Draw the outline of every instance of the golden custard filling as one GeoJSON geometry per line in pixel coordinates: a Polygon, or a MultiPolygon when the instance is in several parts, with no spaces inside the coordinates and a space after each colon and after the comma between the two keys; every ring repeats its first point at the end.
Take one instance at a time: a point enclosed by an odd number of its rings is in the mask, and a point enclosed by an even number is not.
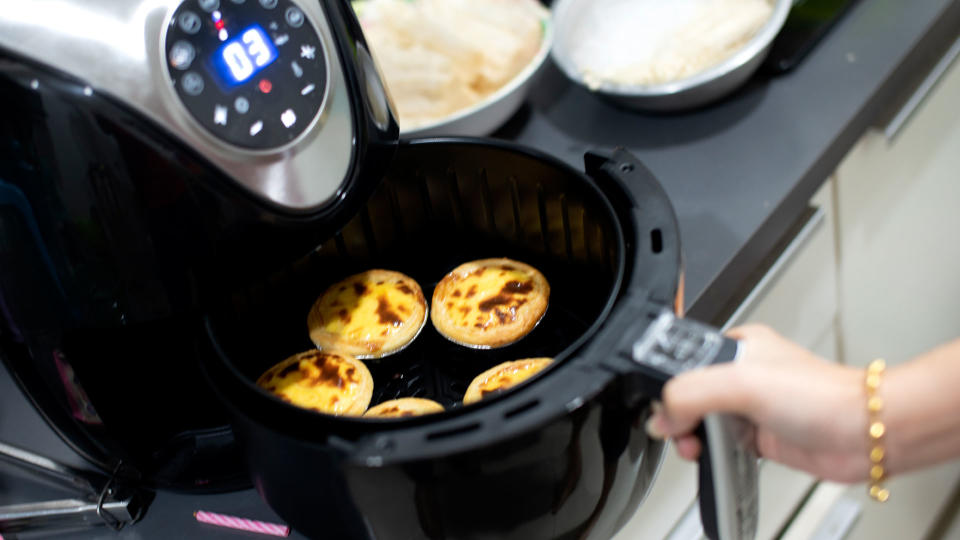
{"type": "Polygon", "coordinates": [[[443,406],[436,402],[428,399],[420,398],[400,398],[393,400],[387,401],[369,409],[364,415],[368,417],[391,418],[403,418],[443,412],[444,410],[443,406]]]}
{"type": "Polygon", "coordinates": [[[288,402],[303,408],[334,415],[362,413],[369,404],[371,383],[369,373],[361,363],[338,354],[319,351],[312,351],[299,354],[271,368],[256,381],[258,385],[288,402]]]}
{"type": "Polygon", "coordinates": [[[322,322],[318,329],[341,336],[351,341],[367,343],[370,350],[378,350],[391,337],[403,331],[405,326],[417,321],[411,321],[411,316],[422,310],[418,304],[422,301],[416,291],[404,283],[393,280],[383,280],[376,282],[354,281],[339,285],[329,294],[325,294],[320,301],[317,310],[322,322]]]}
{"type": "Polygon", "coordinates": [[[479,385],[479,390],[482,397],[485,397],[490,394],[510,388],[528,379],[537,373],[550,362],[548,361],[525,361],[515,362],[496,372],[485,378],[479,385]]]}
{"type": "Polygon", "coordinates": [[[545,357],[529,358],[506,362],[489,369],[474,378],[467,390],[463,400],[464,404],[470,404],[482,400],[488,396],[511,388],[529,379],[552,363],[552,358],[545,357]]]}
{"type": "Polygon", "coordinates": [[[518,309],[526,303],[528,294],[534,290],[532,277],[505,264],[502,268],[479,268],[464,277],[455,277],[453,281],[453,290],[444,301],[448,317],[456,326],[465,327],[471,326],[480,330],[511,324],[517,320],[518,309]]]}

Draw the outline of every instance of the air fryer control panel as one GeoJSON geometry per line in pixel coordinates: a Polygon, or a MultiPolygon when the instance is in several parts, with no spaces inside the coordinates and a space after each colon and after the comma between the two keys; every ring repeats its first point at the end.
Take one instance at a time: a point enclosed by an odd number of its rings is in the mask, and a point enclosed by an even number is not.
{"type": "Polygon", "coordinates": [[[301,8],[289,0],[187,0],[176,9],[166,30],[165,48],[168,71],[178,97],[194,119],[217,138],[243,148],[263,150],[284,146],[294,140],[308,128],[322,108],[327,82],[326,54],[319,35],[301,8]]]}
{"type": "MultiPolygon", "coordinates": [[[[351,16],[348,3],[308,0],[64,0],[56,2],[56,16],[50,16],[51,2],[16,2],[15,17],[0,16],[0,48],[34,65],[52,68],[83,84],[85,96],[105,97],[135,112],[202,157],[251,196],[275,208],[300,213],[334,210],[366,164],[359,163],[363,142],[395,137],[385,132],[396,128],[386,105],[385,120],[375,124],[380,131],[367,128],[368,103],[387,103],[386,95],[354,24],[344,24],[351,16]]],[[[38,80],[31,84],[42,92],[38,80]]]]}

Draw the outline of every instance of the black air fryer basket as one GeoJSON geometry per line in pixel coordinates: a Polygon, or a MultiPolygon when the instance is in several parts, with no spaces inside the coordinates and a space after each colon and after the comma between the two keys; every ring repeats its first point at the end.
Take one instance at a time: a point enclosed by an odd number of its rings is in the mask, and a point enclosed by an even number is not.
{"type": "Polygon", "coordinates": [[[234,413],[238,434],[245,447],[254,483],[268,502],[296,528],[311,536],[338,538],[607,538],[625,522],[647,491],[664,448],[642,432],[650,395],[628,354],[617,353],[674,301],[678,286],[680,262],[676,223],[664,194],[642,166],[622,151],[609,159],[588,155],[592,179],[543,154],[493,141],[427,140],[402,144],[395,162],[366,207],[338,234],[289,269],[247,289],[235,291],[223,311],[207,319],[215,354],[206,356],[210,378],[234,413]],[[539,268],[551,284],[550,306],[537,329],[516,344],[494,350],[476,350],[450,343],[428,325],[412,345],[396,355],[367,362],[375,378],[373,404],[400,397],[426,397],[444,404],[446,413],[397,421],[331,417],[289,405],[256,387],[253,382],[267,368],[292,354],[313,348],[305,324],[310,305],[327,286],[355,272],[373,268],[397,269],[418,281],[429,299],[436,281],[461,262],[488,257],[511,257],[539,268]],[[521,387],[466,408],[460,404],[468,383],[481,372],[504,361],[537,356],[555,357],[552,368],[521,387]]]}

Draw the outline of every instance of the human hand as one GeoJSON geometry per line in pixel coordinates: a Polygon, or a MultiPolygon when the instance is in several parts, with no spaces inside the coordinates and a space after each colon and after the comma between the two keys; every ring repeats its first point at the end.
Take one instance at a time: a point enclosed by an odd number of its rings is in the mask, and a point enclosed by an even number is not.
{"type": "Polygon", "coordinates": [[[862,371],[828,362],[764,326],[750,325],[729,330],[728,336],[741,341],[741,356],[737,362],[706,367],[677,375],[664,386],[661,405],[656,405],[654,415],[647,421],[647,430],[653,437],[673,437],[679,454],[685,459],[696,460],[701,450],[701,442],[692,432],[707,413],[733,413],[746,417],[756,426],[755,445],[760,456],[803,470],[823,479],[845,482],[861,481],[867,478],[869,466],[862,371]]]}

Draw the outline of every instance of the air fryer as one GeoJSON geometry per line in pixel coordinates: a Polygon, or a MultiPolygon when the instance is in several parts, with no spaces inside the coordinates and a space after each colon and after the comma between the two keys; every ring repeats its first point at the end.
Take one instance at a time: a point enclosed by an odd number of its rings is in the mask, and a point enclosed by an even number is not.
{"type": "MultiPolygon", "coordinates": [[[[299,530],[312,537],[375,538],[608,538],[628,519],[648,491],[660,461],[664,445],[648,438],[641,426],[670,366],[732,359],[736,344],[672,314],[679,283],[680,260],[676,221],[666,197],[647,170],[626,152],[586,156],[590,178],[543,154],[504,143],[463,139],[436,139],[402,143],[393,164],[364,209],[343,230],[300,261],[263,282],[236,291],[207,320],[213,354],[203,355],[210,379],[231,409],[255,485],[270,505],[299,530]],[[544,319],[527,337],[505,348],[478,350],[451,343],[430,326],[402,353],[366,362],[374,376],[373,404],[401,397],[425,397],[442,403],[446,413],[399,421],[334,417],[295,407],[256,387],[253,381],[275,362],[312,347],[304,321],[311,304],[327,286],[366,268],[387,268],[405,273],[418,281],[428,297],[443,274],[466,260],[506,256],[537,266],[551,284],[551,301],[544,319]],[[544,356],[556,358],[552,367],[522,387],[466,407],[460,402],[472,377],[503,361],[544,356]],[[655,358],[644,365],[637,362],[635,348],[642,358],[655,358]]],[[[704,461],[704,520],[712,537],[751,538],[756,512],[752,456],[737,449],[740,423],[714,432],[713,459],[725,459],[722,486],[715,486],[709,454],[704,461]]]]}
{"type": "MultiPolygon", "coordinates": [[[[642,432],[650,401],[673,373],[734,357],[737,344],[675,313],[682,281],[678,229],[669,201],[647,170],[626,152],[585,156],[588,176],[544,154],[492,140],[442,139],[399,143],[389,101],[347,2],[276,0],[187,0],[176,5],[104,0],[63,3],[54,17],[39,3],[22,3],[0,16],[0,94],[8,108],[0,139],[0,357],[53,428],[82,456],[125,481],[170,489],[225,490],[253,483],[269,505],[305,535],[340,538],[604,538],[614,533],[641,503],[655,475],[664,447],[642,432]],[[462,262],[485,257],[511,257],[539,268],[552,284],[548,313],[532,333],[513,345],[488,351],[465,348],[441,338],[430,325],[403,352],[368,363],[375,380],[374,403],[397,397],[430,397],[447,407],[445,413],[397,421],[333,417],[294,407],[259,389],[252,381],[269,366],[312,347],[305,328],[308,308],[328,284],[369,267],[402,271],[418,281],[428,297],[440,277],[462,262]],[[554,366],[520,387],[466,407],[460,401],[471,377],[502,361],[535,356],[553,356],[554,366]]],[[[712,538],[750,538],[756,521],[756,463],[745,444],[749,427],[737,418],[717,416],[704,421],[700,484],[703,524],[712,538]]]]}

